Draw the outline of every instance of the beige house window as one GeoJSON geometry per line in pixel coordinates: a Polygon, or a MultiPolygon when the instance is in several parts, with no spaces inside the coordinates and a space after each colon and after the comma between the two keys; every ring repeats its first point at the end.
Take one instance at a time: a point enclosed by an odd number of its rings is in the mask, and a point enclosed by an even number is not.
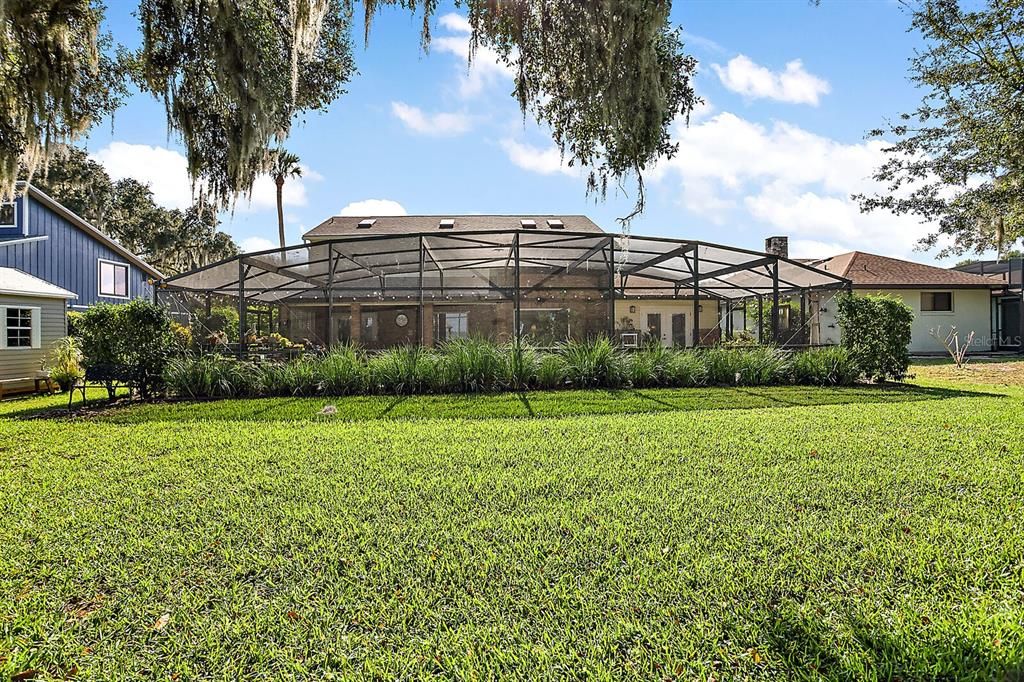
{"type": "Polygon", "coordinates": [[[920,308],[922,312],[953,312],[953,293],[949,291],[944,292],[921,292],[921,304],[920,308]]]}

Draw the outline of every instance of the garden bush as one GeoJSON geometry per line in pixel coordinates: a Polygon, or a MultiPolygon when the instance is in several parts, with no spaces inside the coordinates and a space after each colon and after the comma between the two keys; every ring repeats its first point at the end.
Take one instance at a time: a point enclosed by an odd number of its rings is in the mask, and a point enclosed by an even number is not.
{"type": "Polygon", "coordinates": [[[765,345],[746,348],[717,347],[693,350],[678,350],[651,346],[630,354],[607,340],[569,342],[554,351],[540,351],[527,344],[498,346],[485,341],[464,339],[447,343],[435,350],[412,346],[390,349],[370,356],[351,344],[338,347],[321,356],[308,355],[283,363],[253,363],[215,356],[185,356],[172,361],[165,376],[170,393],[184,398],[259,396],[336,396],[358,394],[474,393],[503,390],[636,387],[766,386],[794,383],[825,386],[851,385],[862,374],[852,353],[844,348],[827,348],[793,353],[765,345]]]}
{"type": "Polygon", "coordinates": [[[910,362],[909,353],[913,315],[911,308],[900,299],[883,295],[844,295],[837,299],[837,318],[840,326],[842,346],[848,349],[854,361],[866,377],[875,381],[894,380],[899,381],[906,377],[910,362]]]}
{"type": "Polygon", "coordinates": [[[107,388],[109,397],[113,398],[118,384],[125,384],[144,398],[152,397],[162,391],[167,363],[178,351],[170,320],[165,310],[152,302],[137,299],[122,305],[100,303],[81,313],[75,323],[75,332],[80,342],[87,379],[101,383],[107,388]]]}

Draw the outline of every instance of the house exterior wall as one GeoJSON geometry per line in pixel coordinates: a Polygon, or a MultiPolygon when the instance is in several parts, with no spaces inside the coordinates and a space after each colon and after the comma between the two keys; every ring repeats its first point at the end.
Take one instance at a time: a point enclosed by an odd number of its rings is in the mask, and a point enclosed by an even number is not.
{"type": "MultiPolygon", "coordinates": [[[[66,324],[65,301],[60,299],[25,296],[0,295],[0,307],[14,306],[40,309],[40,348],[0,348],[0,379],[20,378],[34,376],[40,369],[54,341],[66,335],[66,324]]],[[[4,391],[34,386],[33,381],[22,385],[4,383],[4,391]]]]}
{"type": "Polygon", "coordinates": [[[0,243],[0,266],[13,267],[75,293],[79,296],[70,307],[75,308],[89,307],[99,302],[119,303],[139,297],[151,299],[152,287],[147,283],[148,275],[118,253],[29,196],[24,195],[17,199],[18,205],[17,215],[20,221],[28,220],[27,225],[19,225],[19,232],[28,237],[47,236],[45,240],[4,246],[0,243]],[[99,263],[101,259],[128,265],[128,299],[99,296],[99,263]],[[27,212],[22,204],[28,201],[27,212]]]}
{"type": "MultiPolygon", "coordinates": [[[[930,330],[939,326],[947,332],[951,326],[957,326],[962,341],[971,331],[975,331],[974,349],[985,351],[992,348],[991,309],[991,292],[987,289],[940,288],[898,289],[883,290],[854,288],[855,294],[885,294],[901,299],[912,309],[914,317],[909,351],[913,353],[931,354],[944,353],[945,349],[937,340],[931,337],[930,330]],[[921,312],[921,293],[926,292],[940,292],[951,291],[953,296],[953,312],[921,312]]],[[[826,312],[820,312],[818,325],[821,343],[833,345],[839,343],[841,334],[836,319],[836,305],[830,294],[819,302],[826,312]]]]}

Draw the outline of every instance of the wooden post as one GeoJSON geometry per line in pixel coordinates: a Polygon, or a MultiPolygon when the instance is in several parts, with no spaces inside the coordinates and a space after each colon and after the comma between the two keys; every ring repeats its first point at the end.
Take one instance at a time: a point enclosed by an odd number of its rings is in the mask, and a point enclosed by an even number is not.
{"type": "Polygon", "coordinates": [[[772,340],[773,344],[778,344],[780,332],[779,327],[779,289],[778,266],[778,261],[776,258],[772,271],[773,286],[772,299],[771,324],[772,330],[772,340]]]}

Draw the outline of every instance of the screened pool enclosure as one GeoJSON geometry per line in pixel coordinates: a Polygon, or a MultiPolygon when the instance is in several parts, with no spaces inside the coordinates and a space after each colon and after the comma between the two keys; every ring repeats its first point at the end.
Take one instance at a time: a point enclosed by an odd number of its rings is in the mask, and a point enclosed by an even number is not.
{"type": "Polygon", "coordinates": [[[229,343],[243,354],[274,332],[310,348],[354,341],[369,350],[411,344],[432,346],[460,336],[486,338],[500,343],[524,338],[541,347],[568,340],[607,336],[628,347],[650,342],[692,347],[738,337],[796,347],[816,344],[815,321],[819,309],[837,293],[850,288],[847,280],[781,256],[704,242],[632,235],[531,229],[446,232],[443,220],[436,231],[404,234],[361,234],[246,254],[158,282],[155,296],[178,320],[192,324],[194,334],[229,343]]]}

